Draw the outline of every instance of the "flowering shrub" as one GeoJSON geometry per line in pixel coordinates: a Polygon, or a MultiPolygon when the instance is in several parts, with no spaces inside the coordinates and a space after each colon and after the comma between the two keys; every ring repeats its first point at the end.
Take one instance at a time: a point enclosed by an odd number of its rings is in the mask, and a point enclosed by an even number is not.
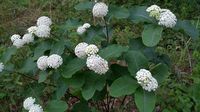
{"type": "Polygon", "coordinates": [[[156,47],[162,38],[162,32],[164,32],[166,28],[170,28],[172,30],[179,30],[183,31],[191,37],[195,39],[198,35],[195,28],[186,20],[178,20],[176,16],[168,9],[163,9],[156,5],[153,5],[149,7],[141,6],[135,6],[129,9],[106,4],[102,2],[82,2],[75,6],[75,9],[79,11],[85,10],[89,10],[94,19],[95,22],[84,21],[84,24],[76,19],[70,19],[63,24],[57,25],[47,16],[43,16],[38,18],[36,25],[27,29],[27,33],[22,37],[16,33],[10,38],[14,46],[7,48],[1,59],[0,70],[4,74],[18,73],[20,75],[27,76],[32,79],[44,84],[47,86],[53,86],[53,90],[48,98],[48,102],[43,101],[40,105],[35,103],[35,99],[29,94],[28,98],[24,101],[24,109],[30,112],[43,112],[43,109],[48,112],[63,112],[67,110],[82,111],[93,107],[93,105],[101,103],[105,104],[105,106],[97,106],[100,111],[110,112],[112,108],[112,102],[121,97],[132,96],[137,107],[140,112],[151,112],[154,110],[156,102],[156,96],[155,92],[170,73],[170,66],[167,61],[168,57],[164,56],[166,54],[160,54],[156,51],[156,47]],[[123,46],[114,42],[112,35],[112,29],[116,28],[112,24],[112,20],[118,20],[121,19],[131,20],[134,24],[141,23],[145,26],[140,38],[138,37],[129,40],[129,45],[123,46]],[[27,48],[26,47],[30,48],[27,58],[22,66],[18,67],[11,61],[12,57],[21,49],[27,48]],[[78,101],[72,106],[67,103],[71,98],[75,98],[78,101]],[[72,39],[75,34],[78,38],[75,41],[72,39]]]}

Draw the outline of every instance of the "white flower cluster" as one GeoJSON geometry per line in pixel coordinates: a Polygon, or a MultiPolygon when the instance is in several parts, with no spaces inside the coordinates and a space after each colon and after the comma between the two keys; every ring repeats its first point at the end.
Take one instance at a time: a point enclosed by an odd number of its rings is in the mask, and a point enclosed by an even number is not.
{"type": "Polygon", "coordinates": [[[60,67],[62,65],[63,61],[62,57],[56,54],[51,54],[53,55],[48,56],[50,57],[46,56],[41,56],[37,61],[37,67],[41,70],[45,70],[49,67],[50,68],[56,69],[60,67]]]}
{"type": "Polygon", "coordinates": [[[11,40],[14,46],[18,47],[16,48],[20,48],[22,47],[26,44],[28,44],[34,41],[34,34],[39,37],[44,38],[48,38],[50,35],[50,26],[52,23],[51,19],[45,16],[41,16],[43,17],[38,18],[37,22],[37,26],[32,26],[26,30],[29,32],[23,35],[25,36],[21,37],[20,35],[16,34],[15,34],[11,36],[11,40]]]}
{"type": "Polygon", "coordinates": [[[86,32],[87,29],[91,27],[92,26],[88,23],[86,23],[83,25],[78,27],[77,29],[77,33],[80,35],[81,35],[86,32]]]}
{"type": "Polygon", "coordinates": [[[37,104],[33,104],[35,103],[35,98],[29,97],[24,100],[23,105],[24,109],[28,110],[30,112],[43,112],[43,110],[41,106],[37,104]]]}
{"type": "Polygon", "coordinates": [[[109,63],[98,55],[92,55],[88,57],[87,60],[86,64],[89,69],[94,71],[96,73],[101,75],[106,73],[109,69],[108,64],[109,63]]]}
{"type": "Polygon", "coordinates": [[[101,2],[99,2],[95,4],[92,11],[94,17],[102,18],[107,15],[108,11],[108,7],[105,3],[101,2]]]}
{"type": "Polygon", "coordinates": [[[97,46],[92,44],[90,45],[86,44],[88,43],[83,42],[81,43],[79,43],[75,48],[75,55],[80,58],[84,58],[88,57],[87,58],[86,64],[88,68],[96,73],[101,75],[106,73],[109,69],[108,64],[108,62],[102,58],[97,54],[99,50],[97,46]]]}
{"type": "Polygon", "coordinates": [[[176,17],[170,10],[166,9],[162,9],[158,6],[157,5],[153,5],[149,7],[145,10],[148,12],[149,12],[149,16],[152,17],[156,18],[157,21],[158,19],[158,24],[164,26],[168,28],[172,28],[176,25],[177,19],[176,17]]]}
{"type": "Polygon", "coordinates": [[[4,68],[4,64],[2,63],[0,63],[0,72],[2,72],[4,68]]]}
{"type": "Polygon", "coordinates": [[[49,38],[50,37],[50,33],[51,29],[50,26],[52,25],[52,21],[49,17],[43,16],[42,16],[38,18],[37,21],[37,26],[33,26],[28,29],[28,30],[30,33],[34,33],[37,37],[42,38],[49,38]]]}
{"type": "Polygon", "coordinates": [[[151,75],[150,71],[149,71],[145,69],[140,69],[136,74],[136,78],[138,82],[142,87],[143,89],[149,91],[149,92],[154,91],[157,89],[158,85],[158,83],[156,79],[151,75]]]}
{"type": "Polygon", "coordinates": [[[158,24],[169,28],[173,28],[176,24],[177,20],[176,16],[169,10],[167,9],[162,9],[161,12],[159,22],[158,24]]]}

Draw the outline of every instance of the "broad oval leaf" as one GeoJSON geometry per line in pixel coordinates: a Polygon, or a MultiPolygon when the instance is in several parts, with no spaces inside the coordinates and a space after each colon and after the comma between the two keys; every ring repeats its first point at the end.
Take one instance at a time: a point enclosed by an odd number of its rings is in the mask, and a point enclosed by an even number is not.
{"type": "Polygon", "coordinates": [[[100,56],[107,60],[114,59],[112,58],[117,58],[121,56],[124,51],[125,53],[128,49],[129,48],[124,46],[118,45],[111,45],[107,47],[106,48],[101,50],[99,54],[100,56]]]}
{"type": "Polygon", "coordinates": [[[83,74],[83,76],[84,74],[86,78],[84,86],[82,88],[82,95],[85,100],[87,100],[91,99],[94,95],[96,90],[101,91],[105,85],[106,81],[105,77],[103,76],[101,76],[92,72],[87,72],[83,74]]]}
{"type": "Polygon", "coordinates": [[[161,38],[163,29],[162,27],[155,25],[149,25],[145,26],[145,27],[142,34],[142,40],[145,45],[149,47],[151,47],[156,46],[159,42],[161,38]]]}
{"type": "Polygon", "coordinates": [[[112,5],[113,6],[109,6],[109,16],[111,16],[112,18],[112,16],[118,19],[121,19],[128,18],[130,14],[129,15],[129,10],[125,8],[121,7],[119,7],[112,5]]]}
{"type": "Polygon", "coordinates": [[[148,92],[146,91],[141,88],[137,90],[135,94],[135,101],[136,105],[139,110],[139,112],[153,112],[154,108],[155,108],[156,98],[155,94],[152,92],[148,92]]]}
{"type": "Polygon", "coordinates": [[[34,60],[37,59],[44,54],[44,52],[51,49],[51,42],[47,41],[43,41],[45,42],[40,42],[38,46],[35,48],[34,53],[34,60]]]}
{"type": "Polygon", "coordinates": [[[4,64],[6,63],[11,59],[12,55],[13,55],[17,52],[17,48],[13,46],[11,47],[10,47],[7,49],[6,50],[3,54],[1,59],[4,64]]]}
{"type": "Polygon", "coordinates": [[[154,78],[155,77],[157,79],[158,83],[162,83],[169,75],[168,66],[164,64],[161,64],[161,63],[157,65],[151,70],[151,72],[154,78]]]}
{"type": "Polygon", "coordinates": [[[83,10],[92,9],[92,8],[94,4],[93,3],[95,2],[90,2],[86,1],[88,2],[81,2],[75,6],[75,9],[78,10],[83,10]]]}
{"type": "Polygon", "coordinates": [[[147,59],[141,52],[137,51],[128,51],[125,55],[125,59],[128,65],[128,69],[131,74],[131,75],[135,76],[136,72],[141,69],[149,67],[148,66],[148,61],[147,59]]]}
{"type": "Polygon", "coordinates": [[[143,22],[154,23],[155,22],[153,18],[149,17],[149,15],[146,11],[147,7],[145,6],[137,6],[130,8],[129,12],[130,10],[130,18],[134,23],[143,22]]]}
{"type": "Polygon", "coordinates": [[[185,33],[193,39],[197,39],[199,36],[199,32],[197,28],[195,28],[195,26],[191,24],[192,23],[188,20],[178,20],[176,25],[175,29],[180,30],[184,30],[185,33]]]}
{"type": "Polygon", "coordinates": [[[60,41],[52,45],[51,51],[50,54],[55,54],[62,55],[64,53],[65,47],[65,41],[61,40],[60,41]]]}
{"type": "Polygon", "coordinates": [[[40,83],[44,82],[47,78],[48,75],[46,71],[40,71],[39,76],[38,83],[40,83]]]}
{"type": "Polygon", "coordinates": [[[66,102],[59,100],[53,100],[49,102],[48,102],[46,110],[48,111],[46,112],[65,112],[68,108],[68,104],[66,102]]]}
{"type": "Polygon", "coordinates": [[[70,78],[77,72],[83,68],[86,64],[85,60],[77,58],[76,58],[72,60],[68,63],[67,64],[67,65],[62,68],[61,71],[62,76],[66,78],[70,78]]]}
{"type": "Polygon", "coordinates": [[[134,93],[138,86],[137,81],[132,78],[128,76],[123,76],[119,78],[113,82],[110,88],[110,95],[114,97],[118,97],[126,95],[132,95],[130,94],[134,93]]]}

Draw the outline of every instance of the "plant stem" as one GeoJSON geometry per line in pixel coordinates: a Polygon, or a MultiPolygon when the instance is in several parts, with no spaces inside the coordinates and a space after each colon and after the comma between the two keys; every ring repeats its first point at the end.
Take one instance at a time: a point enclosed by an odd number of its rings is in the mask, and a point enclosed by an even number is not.
{"type": "Polygon", "coordinates": [[[103,18],[105,25],[106,32],[106,36],[107,46],[110,42],[109,34],[108,25],[105,18],[103,18]]]}

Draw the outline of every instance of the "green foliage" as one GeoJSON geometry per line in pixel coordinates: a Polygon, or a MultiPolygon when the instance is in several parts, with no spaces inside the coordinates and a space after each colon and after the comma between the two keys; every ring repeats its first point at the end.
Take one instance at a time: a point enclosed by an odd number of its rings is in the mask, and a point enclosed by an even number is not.
{"type": "Polygon", "coordinates": [[[161,39],[163,28],[159,26],[149,25],[147,25],[147,27],[146,25],[142,34],[142,39],[144,44],[149,47],[152,47],[157,45],[161,39]]]}
{"type": "Polygon", "coordinates": [[[135,94],[135,101],[138,108],[140,112],[153,112],[155,105],[156,101],[156,97],[154,93],[152,92],[147,92],[141,89],[138,89],[135,94]]]}
{"type": "MultiPolygon", "coordinates": [[[[52,27],[51,38],[47,39],[35,39],[35,42],[20,49],[13,47],[7,47],[9,43],[4,44],[5,53],[0,47],[1,59],[5,66],[6,71],[2,72],[0,76],[0,86],[2,90],[0,92],[0,102],[3,102],[3,106],[18,107],[16,110],[0,110],[1,111],[22,111],[22,102],[25,97],[31,96],[35,97],[47,112],[60,112],[69,111],[76,112],[83,111],[85,112],[112,111],[109,103],[116,100],[121,100],[121,96],[130,96],[134,98],[132,102],[133,107],[137,106],[138,112],[151,112],[155,110],[155,104],[161,108],[160,111],[181,111],[185,108],[184,112],[189,112],[193,109],[196,112],[200,109],[199,94],[199,87],[200,79],[196,75],[182,87],[182,85],[177,83],[176,77],[169,76],[171,68],[167,52],[161,52],[159,48],[164,47],[161,43],[166,43],[164,39],[175,34],[184,38],[188,36],[194,39],[199,38],[199,32],[189,20],[179,20],[174,29],[167,29],[157,25],[157,21],[150,17],[146,11],[147,6],[155,2],[159,4],[163,4],[162,7],[166,6],[173,7],[173,3],[176,4],[174,9],[179,8],[173,12],[179,13],[178,9],[181,9],[180,12],[191,11],[190,4],[196,4],[193,0],[189,3],[188,10],[184,9],[187,5],[183,2],[177,1],[172,2],[167,0],[163,1],[131,0],[120,1],[112,0],[106,3],[110,3],[108,15],[104,19],[96,17],[92,23],[91,10],[95,3],[87,0],[80,2],[78,0],[68,1],[55,0],[47,1],[41,0],[37,1],[23,0],[17,1],[9,0],[4,2],[0,2],[0,19],[4,21],[6,17],[12,17],[14,22],[19,24],[10,31],[10,25],[6,22],[0,25],[0,33],[3,32],[3,36],[8,37],[14,33],[24,34],[24,29],[32,25],[40,15],[50,15],[54,23],[52,27]],[[74,48],[77,43],[85,41],[90,44],[96,44],[100,50],[98,54],[103,58],[109,62],[109,70],[106,74],[100,75],[89,70],[86,66],[86,59],[80,59],[74,56],[74,48]],[[136,72],[141,69],[147,69],[151,71],[153,77],[158,81],[159,87],[155,92],[148,92],[142,89],[135,79],[136,72]],[[61,67],[55,70],[50,68],[44,71],[37,69],[36,62],[39,57],[43,55],[50,55],[57,54],[63,57],[63,63],[61,67]],[[88,29],[86,33],[80,36],[76,32],[76,28],[88,21],[92,26],[88,29]],[[27,15],[30,23],[23,26],[27,22],[20,16],[27,15]],[[187,85],[192,88],[187,91],[187,85]],[[8,98],[11,103],[5,103],[8,98]],[[99,104],[107,105],[105,107],[99,106],[99,104]],[[73,107],[68,108],[68,104],[73,107]],[[4,15],[1,11],[5,10],[4,15]],[[5,4],[9,4],[6,8],[5,4]],[[4,9],[10,9],[12,13],[10,11],[4,9]],[[166,81],[166,78],[171,79],[166,81]],[[36,11],[35,13],[29,13],[36,11]]],[[[184,18],[185,13],[180,13],[176,18],[184,18]]],[[[199,74],[199,68],[198,64],[194,73],[199,74]]],[[[9,39],[3,39],[2,42],[5,42],[9,39]]],[[[123,101],[120,107],[125,106],[123,101]]],[[[193,6],[196,8],[199,6],[193,6]]]]}
{"type": "Polygon", "coordinates": [[[110,95],[114,97],[118,97],[126,95],[130,95],[134,93],[138,86],[136,81],[130,77],[126,76],[124,76],[119,78],[113,82],[110,88],[110,95]]]}

